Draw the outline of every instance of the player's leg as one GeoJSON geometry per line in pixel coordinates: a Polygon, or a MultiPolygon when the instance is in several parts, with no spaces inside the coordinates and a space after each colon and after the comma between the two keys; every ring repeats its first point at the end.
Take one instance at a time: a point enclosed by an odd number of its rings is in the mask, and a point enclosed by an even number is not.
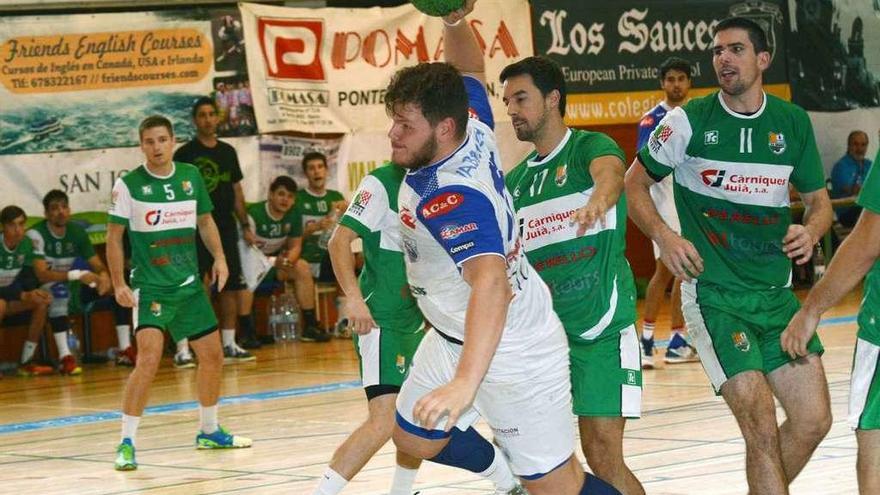
{"type": "Polygon", "coordinates": [[[137,355],[134,347],[131,342],[131,322],[132,318],[131,314],[132,310],[121,306],[113,299],[113,306],[114,320],[117,334],[119,353],[116,358],[116,365],[133,367],[136,363],[136,359],[137,355]]]}
{"type": "Polygon", "coordinates": [[[253,349],[260,348],[261,344],[257,337],[256,331],[256,327],[253,314],[254,292],[250,290],[246,289],[237,292],[239,296],[238,303],[238,324],[239,326],[241,346],[246,349],[253,349]]]}
{"type": "Polygon", "coordinates": [[[867,321],[860,320],[860,329],[854,352],[849,401],[848,423],[856,432],[858,447],[857,469],[860,493],[863,495],[880,493],[880,472],[877,468],[880,464],[880,346],[864,338],[873,338],[876,334],[876,330],[873,326],[866,328],[867,321]]]}
{"type": "Polygon", "coordinates": [[[573,399],[573,409],[578,418],[582,450],[593,473],[626,494],[643,494],[644,490],[630,469],[625,464],[623,452],[623,435],[627,418],[639,418],[641,411],[641,370],[639,366],[639,344],[634,325],[589,343],[570,341],[571,376],[573,399]]]}
{"type": "Polygon", "coordinates": [[[71,327],[68,313],[70,289],[67,283],[55,283],[45,288],[51,291],[53,298],[48,310],[48,320],[55,341],[59,359],[58,372],[63,375],[77,375],[82,373],[82,369],[77,363],[68,346],[68,338],[71,327]]]}
{"type": "Polygon", "coordinates": [[[236,338],[236,325],[240,312],[241,293],[246,291],[247,287],[242,269],[240,255],[237,245],[238,240],[236,231],[233,229],[226,233],[221,232],[220,237],[223,251],[226,259],[229,276],[225,286],[218,294],[219,310],[219,328],[221,329],[222,345],[225,364],[254,361],[256,357],[252,354],[238,345],[236,338]]]}
{"type": "MultiPolygon", "coordinates": [[[[653,368],[654,333],[656,322],[661,306],[665,299],[666,289],[673,278],[672,274],[658,256],[655,260],[655,269],[646,290],[645,299],[643,310],[641,343],[642,347],[642,366],[647,369],[653,368]]],[[[659,247],[654,243],[655,254],[659,255],[659,247]]]]}
{"type": "Polygon", "coordinates": [[[880,493],[880,461],[880,429],[864,430],[859,429],[856,434],[858,444],[857,473],[860,495],[870,495],[880,493]]]}
{"type": "Polygon", "coordinates": [[[22,347],[22,351],[18,370],[18,374],[22,376],[30,376],[50,374],[54,372],[53,367],[37,364],[34,359],[41,333],[45,326],[48,311],[49,303],[40,301],[30,300],[26,302],[20,300],[14,287],[7,290],[0,290],[0,304],[2,304],[2,311],[0,311],[0,321],[7,316],[29,311],[31,312],[31,320],[29,321],[28,336],[22,347]]]}

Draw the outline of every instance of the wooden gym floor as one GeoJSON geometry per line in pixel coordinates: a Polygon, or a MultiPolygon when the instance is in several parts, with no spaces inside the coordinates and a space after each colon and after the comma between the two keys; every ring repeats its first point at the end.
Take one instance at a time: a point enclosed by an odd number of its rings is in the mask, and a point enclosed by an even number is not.
{"type": "MultiPolygon", "coordinates": [[[[79,377],[2,378],[0,386],[0,493],[77,494],[310,494],[336,447],[366,415],[366,400],[358,384],[357,361],[350,341],[336,340],[328,344],[290,344],[269,346],[257,352],[258,362],[225,366],[221,423],[232,431],[255,439],[252,449],[223,451],[198,451],[193,448],[197,417],[194,400],[195,372],[174,369],[166,357],[149,397],[151,408],[142,420],[137,442],[140,469],[123,474],[113,470],[114,449],[119,440],[119,410],[122,385],[129,371],[111,364],[87,366],[79,377]]],[[[671,366],[645,373],[643,419],[627,423],[625,450],[628,463],[650,494],[746,494],[743,444],[736,425],[722,400],[714,396],[699,363],[671,366]]],[[[835,420],[831,431],[791,489],[794,494],[857,494],[855,471],[856,441],[845,420],[856,314],[861,294],[854,293],[827,315],[820,333],[826,348],[825,362],[835,420]]],[[[423,495],[493,493],[489,484],[466,472],[425,463],[419,473],[416,488],[423,495]]],[[[385,495],[393,472],[394,450],[389,442],[342,493],[352,495],[385,495]]],[[[667,328],[668,317],[662,316],[657,328],[667,328]]],[[[486,434],[486,425],[477,427],[486,434]]]]}

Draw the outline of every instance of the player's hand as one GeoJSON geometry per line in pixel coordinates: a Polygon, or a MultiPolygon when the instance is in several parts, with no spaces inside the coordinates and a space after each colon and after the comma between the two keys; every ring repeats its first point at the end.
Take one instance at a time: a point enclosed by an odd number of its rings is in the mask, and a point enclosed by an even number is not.
{"type": "Polygon", "coordinates": [[[252,230],[248,229],[244,229],[242,233],[242,237],[246,244],[250,246],[257,245],[258,241],[256,235],[252,230]]]}
{"type": "Polygon", "coordinates": [[[129,307],[134,308],[137,306],[137,302],[130,287],[126,284],[121,284],[123,285],[116,286],[114,293],[115,299],[118,304],[123,307],[129,307]]]}
{"type": "Polygon", "coordinates": [[[216,283],[217,291],[221,292],[225,286],[229,275],[228,268],[224,258],[219,259],[215,258],[212,268],[211,277],[211,285],[216,283]]]}
{"type": "Polygon", "coordinates": [[[448,24],[454,24],[466,16],[473,11],[476,1],[477,0],[465,0],[465,1],[461,8],[450,13],[443,17],[444,22],[448,24]]]}
{"type": "Polygon", "coordinates": [[[98,275],[98,281],[97,288],[98,294],[102,296],[106,295],[110,293],[112,289],[112,283],[110,277],[106,272],[103,272],[98,275]]]}
{"type": "Polygon", "coordinates": [[[52,298],[51,294],[47,291],[40,289],[37,289],[29,291],[23,291],[20,297],[22,302],[26,303],[37,304],[47,304],[51,302],[52,298]]]}
{"type": "Polygon", "coordinates": [[[801,308],[790,321],[780,338],[781,347],[784,352],[788,353],[790,357],[794,359],[808,355],[807,345],[815,332],[819,322],[819,315],[815,315],[808,312],[801,308]]]}
{"type": "Polygon", "coordinates": [[[89,271],[85,271],[87,272],[83,273],[79,280],[81,283],[91,288],[97,288],[99,281],[99,277],[96,273],[89,271]]]}
{"type": "Polygon", "coordinates": [[[797,224],[793,224],[788,227],[787,233],[783,239],[783,251],[789,258],[794,259],[797,265],[803,265],[812,257],[813,251],[813,246],[818,242],[803,225],[797,224]]]}
{"type": "Polygon", "coordinates": [[[325,230],[334,226],[336,222],[332,216],[330,215],[324,217],[318,222],[319,228],[318,230],[325,230]]]}
{"type": "Polygon", "coordinates": [[[446,422],[444,430],[448,432],[456,425],[460,417],[472,404],[476,391],[476,387],[472,387],[454,378],[451,382],[436,389],[421,398],[415,405],[413,412],[414,418],[423,428],[433,429],[442,417],[446,416],[446,422]]]}
{"type": "Polygon", "coordinates": [[[658,240],[661,252],[661,260],[668,267],[675,277],[688,282],[702,273],[704,268],[702,259],[698,252],[692,243],[671,231],[669,231],[658,240]]]}
{"type": "Polygon", "coordinates": [[[365,302],[362,298],[349,296],[346,300],[345,307],[345,313],[348,319],[350,329],[355,333],[359,335],[365,335],[371,332],[373,328],[378,326],[373,319],[365,302]]]}
{"type": "Polygon", "coordinates": [[[574,215],[574,220],[579,223],[579,227],[577,231],[577,236],[579,237],[585,234],[587,230],[593,227],[598,220],[603,229],[606,225],[606,214],[609,208],[605,201],[597,196],[593,196],[590,200],[587,205],[577,210],[574,215]]]}

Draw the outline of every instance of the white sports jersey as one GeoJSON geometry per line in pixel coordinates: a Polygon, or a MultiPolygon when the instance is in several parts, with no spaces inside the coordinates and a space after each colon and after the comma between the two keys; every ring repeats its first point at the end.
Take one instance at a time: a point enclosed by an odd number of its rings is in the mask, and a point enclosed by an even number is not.
{"type": "Polygon", "coordinates": [[[454,339],[464,341],[465,320],[471,289],[462,277],[461,265],[470,258],[482,255],[500,256],[506,259],[508,276],[514,296],[510,304],[505,327],[489,374],[495,376],[518,372],[530,365],[518,358],[524,351],[559,331],[558,319],[553,311],[549,290],[530,266],[522,250],[511,198],[506,189],[498,160],[500,156],[492,129],[482,122],[471,119],[468,125],[466,140],[453,154],[439,162],[408,173],[401,186],[398,204],[408,281],[424,315],[440,332],[454,339]]]}

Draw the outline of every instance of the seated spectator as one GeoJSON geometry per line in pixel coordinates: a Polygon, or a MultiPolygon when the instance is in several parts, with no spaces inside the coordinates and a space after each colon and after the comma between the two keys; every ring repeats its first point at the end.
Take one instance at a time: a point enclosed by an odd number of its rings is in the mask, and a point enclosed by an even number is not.
{"type": "MultiPolygon", "coordinates": [[[[869,141],[868,135],[864,131],[856,130],[849,134],[847,142],[847,152],[833,167],[831,177],[832,186],[831,195],[832,199],[851,197],[855,198],[860,191],[871,165],[871,160],[865,157],[869,141]]],[[[854,227],[862,208],[854,204],[850,206],[844,206],[835,208],[839,223],[847,227],[854,227]]]]}
{"type": "MultiPolygon", "coordinates": [[[[263,278],[264,282],[293,280],[293,264],[299,257],[302,245],[301,223],[297,222],[293,210],[297,189],[296,183],[290,176],[278,176],[270,184],[267,200],[253,204],[248,207],[249,225],[256,238],[256,246],[264,255],[275,258],[274,266],[263,278]]],[[[239,316],[239,326],[243,335],[242,346],[248,349],[261,347],[257,339],[254,320],[252,313],[254,291],[251,287],[251,281],[257,279],[257,274],[251,272],[253,266],[246,262],[246,254],[242,253],[242,266],[245,278],[249,285],[242,300],[239,316]]],[[[304,331],[311,332],[307,337],[315,340],[326,339],[325,335],[314,333],[314,329],[308,328],[304,331]]]]}
{"type": "Polygon", "coordinates": [[[297,302],[302,309],[305,322],[303,341],[327,341],[319,329],[315,313],[314,285],[316,281],[336,283],[327,246],[330,235],[342,213],[347,209],[347,203],[340,192],[326,188],[328,169],[326,156],[318,152],[310,152],[304,156],[302,166],[308,182],[307,187],[298,191],[296,196],[295,211],[301,226],[303,239],[301,256],[294,265],[294,278],[297,302]]]}
{"type": "Polygon", "coordinates": [[[42,331],[45,326],[51,296],[47,291],[37,288],[39,283],[34,270],[34,260],[42,260],[42,254],[35,252],[32,242],[25,234],[26,213],[20,208],[11,204],[0,211],[0,222],[2,229],[0,240],[3,248],[0,252],[0,323],[8,315],[31,311],[28,336],[23,347],[18,373],[23,376],[30,376],[52,374],[53,368],[35,363],[34,357],[42,331]]]}

